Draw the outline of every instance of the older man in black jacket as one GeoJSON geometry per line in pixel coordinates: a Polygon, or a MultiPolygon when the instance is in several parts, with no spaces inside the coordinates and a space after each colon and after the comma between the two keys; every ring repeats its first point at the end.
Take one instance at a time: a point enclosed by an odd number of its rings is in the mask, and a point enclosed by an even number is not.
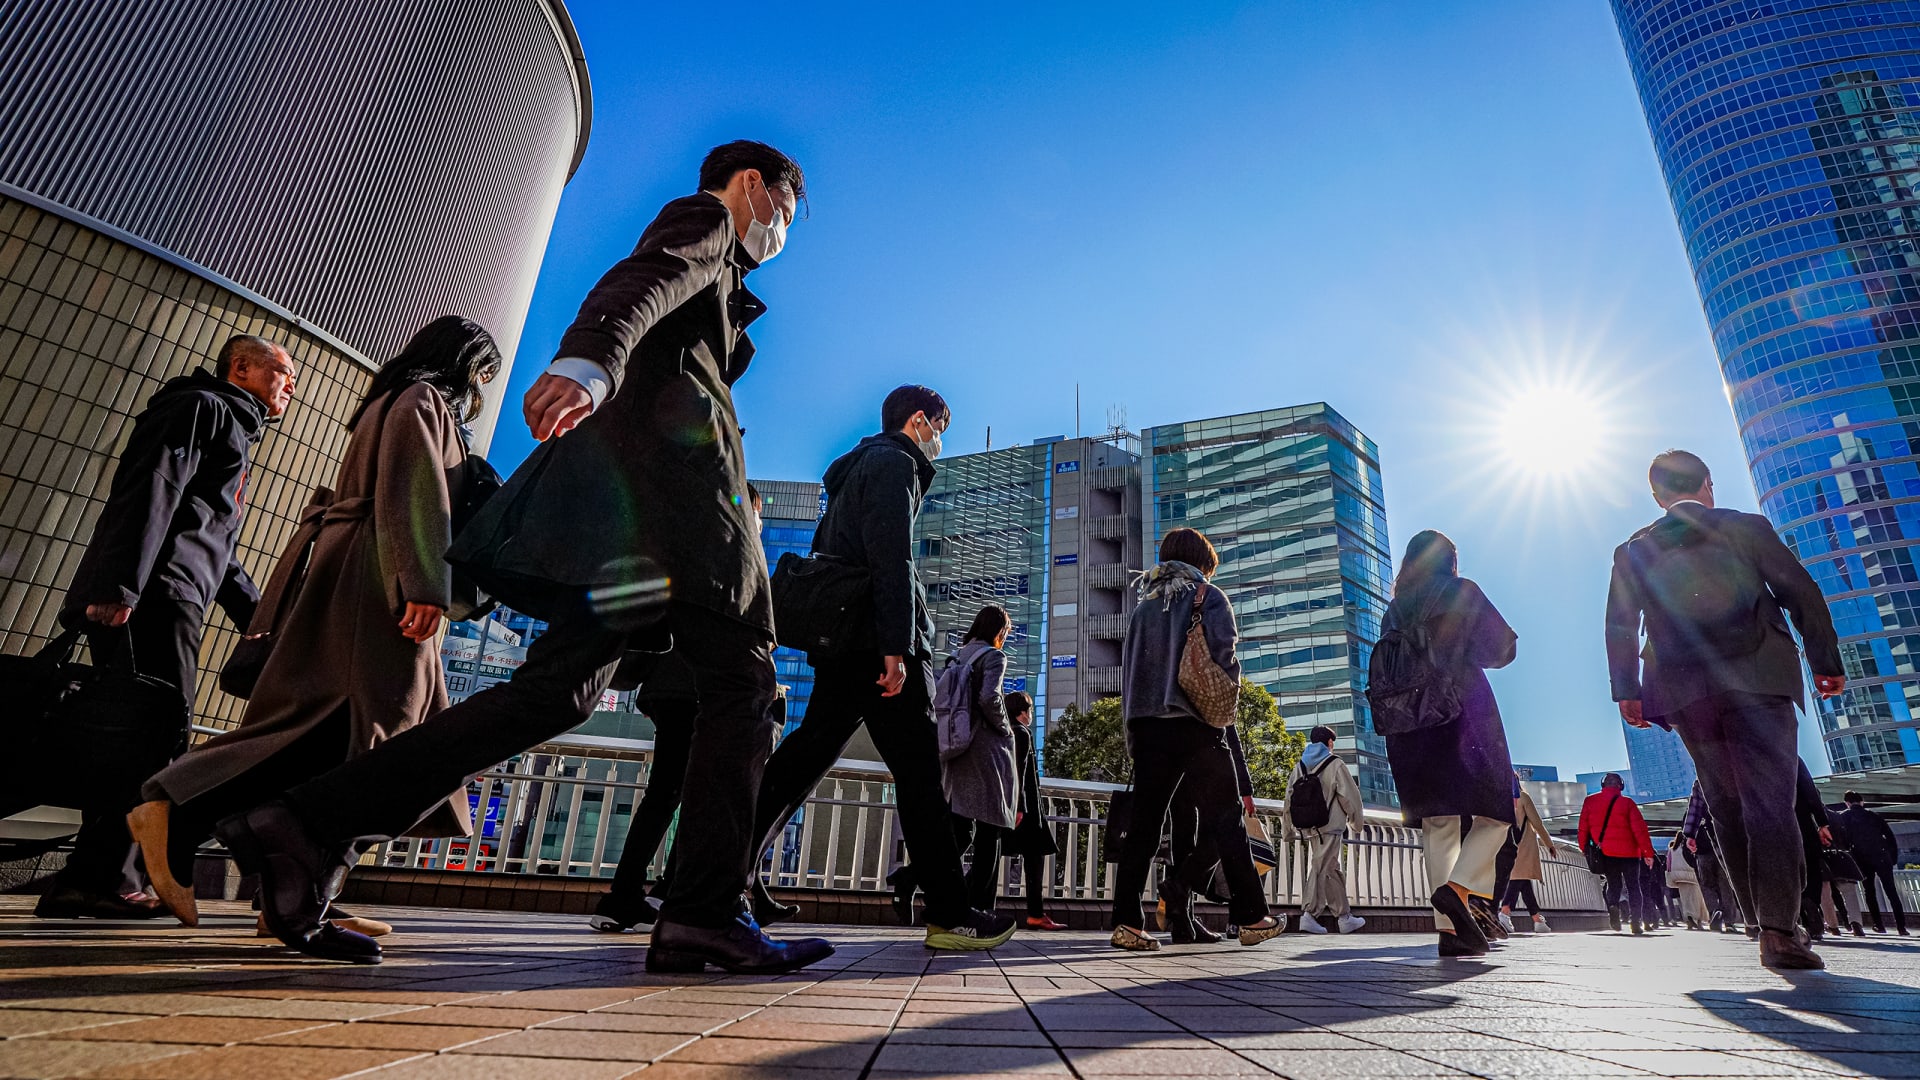
{"type": "Polygon", "coordinates": [[[1875,889],[1876,880],[1885,893],[1892,909],[1898,934],[1909,935],[1905,913],[1893,872],[1899,856],[1899,842],[1883,817],[1865,807],[1863,797],[1855,790],[1844,793],[1845,808],[1831,816],[1834,828],[1840,835],[1843,846],[1849,848],[1865,877],[1860,883],[1866,908],[1876,932],[1885,933],[1885,926],[1875,889]]]}
{"type": "Polygon", "coordinates": [[[731,391],[755,352],[744,328],[765,310],[743,278],[780,251],[805,187],[800,167],[770,145],[741,141],[715,148],[701,164],[698,193],[668,203],[632,252],[602,276],[561,341],[559,358],[525,395],[524,414],[540,446],[458,537],[448,557],[504,602],[551,621],[514,676],[272,802],[223,822],[218,831],[246,867],[261,870],[268,927],[287,944],[325,959],[378,963],[379,946],[324,920],[337,865],[358,841],[399,835],[476,772],[575,726],[589,716],[632,644],[672,645],[689,662],[701,706],[685,776],[677,862],[645,959],[650,971],[697,972],[710,963],[734,972],[773,973],[796,970],[833,952],[825,940],[771,941],[740,907],[752,855],[754,797],[774,736],[773,628],[768,579],[748,492],[739,426],[731,391]]]}
{"type": "MultiPolygon", "coordinates": [[[[64,624],[85,626],[97,662],[111,664],[129,656],[136,671],[179,688],[179,711],[143,719],[178,730],[184,746],[207,608],[217,603],[236,627],[247,627],[260,594],[234,553],[242,518],[250,456],[267,423],[283,414],[293,397],[298,370],[282,346],[245,334],[224,343],[212,372],[201,370],[166,382],[136,419],[111,481],[105,506],[69,587],[62,614],[64,624]]],[[[138,795],[131,789],[88,814],[69,861],[35,909],[41,917],[146,917],[161,910],[126,901],[118,892],[131,842],[124,816],[138,795]]],[[[165,759],[152,761],[150,772],[166,765],[165,759]]]]}
{"type": "MultiPolygon", "coordinates": [[[[812,549],[866,567],[872,582],[873,638],[871,648],[850,656],[810,657],[817,676],[804,719],[775,751],[762,785],[756,829],[762,848],[814,790],[863,721],[893,776],[900,819],[917,881],[925,893],[928,947],[978,950],[1002,943],[1013,933],[1014,919],[971,909],[950,821],[932,715],[934,627],[925,592],[914,568],[913,530],[951,414],[944,400],[928,387],[903,386],[890,393],[882,406],[882,432],[865,439],[831,465],[823,477],[828,509],[817,526],[812,549]]],[[[756,903],[765,918],[789,915],[762,895],[756,903]]]]}
{"type": "Polygon", "coordinates": [[[1655,501],[1668,513],[1615,551],[1606,622],[1606,642],[1614,696],[1624,722],[1641,729],[1657,722],[1678,732],[1694,760],[1734,890],[1759,924],[1761,961],[1769,967],[1819,968],[1823,962],[1795,935],[1805,866],[1793,809],[1798,763],[1796,708],[1804,697],[1798,652],[1782,614],[1783,609],[1800,633],[1817,690],[1824,698],[1842,692],[1844,681],[1834,625],[1817,585],[1762,516],[1715,508],[1710,471],[1697,455],[1673,449],[1655,458],[1648,473],[1655,501]],[[1642,625],[1647,637],[1643,677],[1642,625]]]}

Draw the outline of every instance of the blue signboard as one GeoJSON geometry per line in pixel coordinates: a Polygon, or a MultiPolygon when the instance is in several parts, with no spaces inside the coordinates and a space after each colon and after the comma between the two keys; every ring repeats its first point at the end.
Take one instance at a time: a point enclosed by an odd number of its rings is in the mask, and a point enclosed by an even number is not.
{"type": "Polygon", "coordinates": [[[1057,555],[1054,560],[1055,566],[1064,566],[1077,564],[1078,558],[1076,553],[1057,555]]]}
{"type": "Polygon", "coordinates": [[[1027,688],[1027,677],[1008,678],[1003,681],[1003,692],[1024,692],[1027,688]]]}
{"type": "Polygon", "coordinates": [[[1055,474],[1068,473],[1074,473],[1080,471],[1080,463],[1077,459],[1073,461],[1064,461],[1056,464],[1055,469],[1055,474]]]}
{"type": "Polygon", "coordinates": [[[1056,656],[1051,659],[1051,666],[1054,668],[1072,668],[1077,667],[1077,656],[1072,654],[1056,656]]]}

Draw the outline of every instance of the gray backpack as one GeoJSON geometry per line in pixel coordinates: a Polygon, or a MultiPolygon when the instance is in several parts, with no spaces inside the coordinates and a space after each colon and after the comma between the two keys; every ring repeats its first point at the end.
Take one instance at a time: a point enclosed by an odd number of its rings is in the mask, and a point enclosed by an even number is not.
{"type": "Polygon", "coordinates": [[[937,743],[942,761],[948,761],[965,753],[973,741],[974,729],[973,707],[980,689],[979,657],[986,650],[976,650],[968,660],[962,661],[958,655],[950,656],[937,679],[934,706],[937,743]]]}

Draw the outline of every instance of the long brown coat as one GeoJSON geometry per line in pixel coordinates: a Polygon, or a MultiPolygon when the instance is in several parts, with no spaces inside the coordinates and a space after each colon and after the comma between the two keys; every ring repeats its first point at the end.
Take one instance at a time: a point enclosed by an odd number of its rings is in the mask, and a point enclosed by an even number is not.
{"type": "Polygon", "coordinates": [[[1517,801],[1517,814],[1520,833],[1514,866],[1511,875],[1512,879],[1543,881],[1542,854],[1554,852],[1553,839],[1546,829],[1534,802],[1524,789],[1517,801]]]}
{"type": "MultiPolygon", "coordinates": [[[[190,800],[274,755],[345,707],[350,710],[350,735],[337,760],[313,762],[315,776],[449,706],[436,638],[414,644],[397,627],[406,602],[448,606],[451,595],[451,571],[443,557],[450,540],[451,492],[460,490],[466,456],[453,416],[439,392],[417,382],[370,406],[356,425],[330,499],[323,488],[302,514],[301,527],[274,570],[249,634],[272,630],[276,600],[296,589],[240,725],[184,756],[154,778],[176,804],[190,800]],[[315,538],[306,576],[295,580],[297,555],[309,535],[315,538]]],[[[465,792],[459,792],[413,830],[413,836],[464,835],[471,831],[465,792]]]]}

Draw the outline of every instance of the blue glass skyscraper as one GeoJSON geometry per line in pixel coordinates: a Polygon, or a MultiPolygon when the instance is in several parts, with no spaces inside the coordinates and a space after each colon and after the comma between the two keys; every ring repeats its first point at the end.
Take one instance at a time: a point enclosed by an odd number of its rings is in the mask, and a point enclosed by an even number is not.
{"type": "Polygon", "coordinates": [[[1762,509],[1824,589],[1840,633],[1850,684],[1845,694],[1819,706],[1825,742],[1835,769],[1850,770],[1920,762],[1920,573],[1913,558],[1920,541],[1920,120],[1920,6],[1904,2],[1831,3],[1811,0],[1613,0],[1614,13],[1697,284],[1762,509]]]}

